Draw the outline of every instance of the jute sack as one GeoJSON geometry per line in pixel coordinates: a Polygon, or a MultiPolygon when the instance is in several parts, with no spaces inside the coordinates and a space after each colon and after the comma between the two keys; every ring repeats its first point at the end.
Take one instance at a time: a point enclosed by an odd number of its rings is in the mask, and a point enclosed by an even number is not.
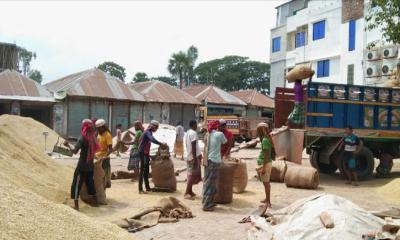
{"type": "Polygon", "coordinates": [[[294,82],[299,79],[301,80],[310,78],[314,73],[314,70],[311,69],[310,65],[300,64],[301,65],[296,65],[292,70],[287,73],[286,78],[289,82],[294,82]]]}
{"type": "MultiPolygon", "coordinates": [[[[106,196],[104,183],[104,179],[105,173],[102,167],[102,161],[99,161],[95,160],[94,163],[94,182],[96,191],[96,195],[98,203],[99,204],[107,205],[106,199],[106,196]]],[[[86,185],[84,182],[80,193],[80,195],[81,199],[86,202],[90,202],[92,200],[90,196],[88,195],[86,185]]]]}
{"type": "Polygon", "coordinates": [[[270,179],[271,182],[284,182],[285,175],[287,170],[287,166],[286,161],[284,161],[276,160],[272,162],[271,178],[270,179]]]}
{"type": "Polygon", "coordinates": [[[284,181],[285,181],[287,187],[300,188],[311,189],[315,189],[318,187],[319,183],[319,175],[316,169],[311,167],[294,166],[290,166],[287,170],[286,173],[284,181]]]}
{"type": "MultiPolygon", "coordinates": [[[[172,160],[168,157],[166,157],[166,151],[159,149],[158,154],[151,162],[152,176],[152,180],[156,188],[165,188],[174,191],[176,191],[177,187],[177,182],[174,167],[172,160]]],[[[169,149],[168,151],[168,156],[169,154],[169,149]]]]}
{"type": "Polygon", "coordinates": [[[247,166],[246,162],[239,161],[234,171],[233,180],[233,192],[236,193],[243,193],[245,190],[248,183],[248,177],[247,166]]]}
{"type": "Polygon", "coordinates": [[[122,142],[117,142],[117,138],[115,137],[114,136],[113,141],[112,148],[113,152],[119,150],[119,152],[123,153],[127,151],[129,147],[123,143],[124,142],[130,142],[132,141],[132,137],[128,131],[126,131],[121,134],[121,140],[122,142]]]}
{"type": "Polygon", "coordinates": [[[215,196],[214,197],[214,201],[215,203],[226,204],[231,203],[233,198],[233,178],[235,169],[238,165],[235,163],[222,163],[219,168],[219,170],[217,182],[217,192],[215,196]]]}

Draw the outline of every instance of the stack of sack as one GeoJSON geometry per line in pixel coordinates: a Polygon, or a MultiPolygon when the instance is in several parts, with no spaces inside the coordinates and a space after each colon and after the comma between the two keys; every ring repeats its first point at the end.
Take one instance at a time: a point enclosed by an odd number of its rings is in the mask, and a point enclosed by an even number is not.
{"type": "Polygon", "coordinates": [[[152,171],[151,176],[152,176],[152,180],[156,189],[163,189],[167,191],[172,191],[172,192],[176,191],[177,187],[177,182],[173,163],[170,157],[169,146],[160,146],[156,155],[151,162],[151,167],[152,171]]]}

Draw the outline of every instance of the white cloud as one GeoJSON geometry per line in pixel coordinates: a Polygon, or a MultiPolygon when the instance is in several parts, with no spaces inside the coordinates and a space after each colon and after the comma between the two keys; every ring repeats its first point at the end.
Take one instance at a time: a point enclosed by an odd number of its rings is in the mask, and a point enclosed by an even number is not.
{"type": "Polygon", "coordinates": [[[269,61],[269,29],[275,25],[275,11],[274,7],[283,2],[275,1],[201,1],[120,1],[55,2],[47,1],[16,1],[14,2],[0,2],[0,41],[13,42],[30,50],[37,52],[38,58],[33,65],[43,73],[46,82],[89,68],[93,67],[106,60],[114,61],[126,68],[128,73],[127,82],[131,79],[135,72],[143,71],[152,76],[169,74],[166,69],[169,58],[173,52],[187,49],[191,44],[199,48],[199,62],[232,54],[246,56],[252,59],[267,62],[269,61]]]}

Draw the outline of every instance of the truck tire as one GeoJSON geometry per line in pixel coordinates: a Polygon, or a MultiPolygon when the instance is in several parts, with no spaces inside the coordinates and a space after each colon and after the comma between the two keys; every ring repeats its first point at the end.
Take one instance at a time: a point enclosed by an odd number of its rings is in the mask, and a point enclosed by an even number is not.
{"type": "Polygon", "coordinates": [[[318,170],[320,173],[329,174],[334,174],[332,173],[336,172],[337,168],[333,161],[329,161],[331,162],[328,164],[322,163],[319,158],[320,158],[320,155],[318,151],[314,150],[312,150],[310,156],[310,162],[311,166],[318,170]]]}
{"type": "MultiPolygon", "coordinates": [[[[370,149],[364,146],[363,146],[359,153],[356,156],[356,169],[357,175],[359,180],[366,180],[372,177],[375,163],[374,158],[374,156],[370,149]]],[[[346,177],[344,169],[344,160],[342,157],[342,165],[340,169],[340,171],[344,177],[346,177]]]]}

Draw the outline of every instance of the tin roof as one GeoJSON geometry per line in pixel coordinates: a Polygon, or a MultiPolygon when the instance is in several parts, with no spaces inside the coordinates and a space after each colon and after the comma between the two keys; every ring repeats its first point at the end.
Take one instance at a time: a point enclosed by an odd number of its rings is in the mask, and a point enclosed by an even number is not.
{"type": "Polygon", "coordinates": [[[191,104],[196,105],[200,105],[200,102],[196,98],[181,90],[166,83],[156,80],[132,84],[131,87],[145,96],[148,101],[155,102],[179,103],[191,104]]]}
{"type": "Polygon", "coordinates": [[[56,92],[65,91],[68,96],[82,96],[102,98],[126,100],[139,101],[143,101],[145,100],[144,96],[132,89],[126,84],[119,79],[108,74],[96,68],[95,68],[73,74],[46,84],[47,89],[52,92],[56,92]]]}
{"type": "Polygon", "coordinates": [[[245,102],[240,99],[221,89],[212,85],[194,85],[183,89],[185,92],[197,98],[200,102],[206,101],[209,103],[217,104],[236,105],[247,105],[245,102]]]}
{"type": "Polygon", "coordinates": [[[48,91],[41,85],[33,80],[28,78],[20,73],[14,70],[6,70],[0,73],[0,95],[2,99],[9,99],[33,101],[43,101],[54,102],[52,94],[48,91]]]}
{"type": "Polygon", "coordinates": [[[249,105],[254,106],[266,108],[274,108],[274,99],[266,95],[260,93],[255,89],[251,89],[247,90],[243,90],[231,92],[229,93],[239,98],[245,102],[249,105]]]}

